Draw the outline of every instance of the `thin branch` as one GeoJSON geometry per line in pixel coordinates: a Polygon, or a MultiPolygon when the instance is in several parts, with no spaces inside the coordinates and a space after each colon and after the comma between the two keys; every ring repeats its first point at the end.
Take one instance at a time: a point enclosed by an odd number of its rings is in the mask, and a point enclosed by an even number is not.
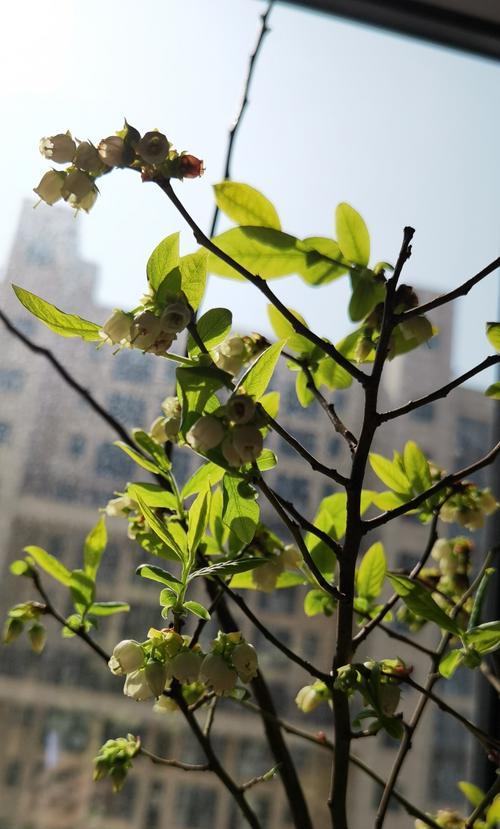
{"type": "Polygon", "coordinates": [[[214,722],[216,707],[218,702],[218,698],[215,694],[208,704],[208,708],[205,723],[203,728],[203,732],[206,737],[209,737],[214,722]]]}
{"type": "MultiPolygon", "coordinates": [[[[231,163],[234,144],[240,126],[247,106],[249,102],[249,92],[259,53],[266,35],[270,30],[267,23],[270,14],[275,0],[270,0],[268,8],[261,16],[261,24],[259,33],[254,50],[250,56],[246,79],[244,84],[242,97],[237,115],[229,131],[224,174],[224,180],[230,179],[231,175],[231,163]]],[[[214,236],[216,230],[219,212],[217,204],[213,214],[210,233],[210,237],[214,236]]]]}
{"type": "Polygon", "coordinates": [[[293,537],[313,577],[321,588],[338,600],[343,600],[344,596],[340,592],[337,586],[330,584],[324,577],[312,558],[303,538],[298,524],[289,517],[278,499],[259,473],[254,482],[255,485],[261,490],[275,510],[293,537]]]}
{"type": "Polygon", "coordinates": [[[242,791],[246,791],[261,783],[270,781],[274,777],[277,770],[275,766],[274,768],[263,774],[258,776],[253,777],[246,782],[241,785],[240,788],[242,791]]]}
{"type": "Polygon", "coordinates": [[[275,432],[276,432],[300,455],[308,462],[313,470],[319,472],[327,477],[344,486],[347,484],[347,479],[334,469],[325,465],[319,461],[295,438],[270,415],[264,411],[261,406],[261,409],[267,421],[275,432]]]}
{"type": "Polygon", "coordinates": [[[351,455],[353,454],[358,443],[357,439],[354,435],[345,425],[339,416],[333,403],[329,403],[317,387],[312,374],[308,366],[301,363],[303,372],[306,374],[307,381],[306,385],[310,390],[321,407],[325,412],[335,429],[335,431],[345,439],[348,445],[351,455]]]}
{"type": "Polygon", "coordinates": [[[450,302],[462,296],[467,295],[472,288],[484,278],[500,267],[500,256],[474,276],[455,289],[445,294],[441,295],[430,301],[414,308],[410,309],[398,316],[398,322],[403,322],[413,317],[425,314],[442,305],[450,302]]]}
{"type": "Polygon", "coordinates": [[[55,370],[64,381],[68,385],[78,393],[86,402],[119,436],[126,444],[138,451],[138,448],[122,425],[102,406],[98,403],[88,390],[83,387],[67,370],[59,361],[50,350],[35,343],[15,326],[4,312],[0,309],[0,318],[8,330],[24,344],[29,349],[33,352],[41,355],[48,360],[55,370]]]}
{"type": "Polygon", "coordinates": [[[491,684],[495,691],[500,695],[500,681],[495,675],[489,668],[485,662],[483,661],[480,666],[480,670],[483,675],[488,683],[491,684]]]}
{"type": "Polygon", "coordinates": [[[448,474],[428,489],[404,504],[398,507],[383,513],[368,521],[363,521],[363,532],[366,533],[414,509],[438,492],[447,487],[455,485],[471,474],[492,463],[500,452],[500,442],[498,442],[483,458],[455,473],[448,474]]]}
{"type": "Polygon", "coordinates": [[[185,771],[196,771],[201,772],[210,770],[210,766],[207,764],[191,764],[172,759],[163,758],[145,749],[141,746],[139,750],[139,753],[150,759],[153,764],[158,765],[162,765],[184,770],[185,771]]]}
{"type": "Polygon", "coordinates": [[[366,383],[367,375],[355,366],[336,349],[334,345],[323,339],[307,328],[280,300],[271,289],[265,279],[251,272],[210,240],[202,230],[177,196],[169,179],[158,178],[153,180],[167,196],[191,228],[197,242],[223,261],[235,270],[261,292],[277,309],[292,326],[296,332],[304,337],[319,348],[347,371],[351,376],[362,384],[366,383]]]}
{"type": "Polygon", "coordinates": [[[407,414],[414,410],[440,399],[444,398],[454,389],[460,386],[469,379],[490,367],[500,363],[500,355],[491,355],[476,366],[434,392],[415,400],[411,400],[406,404],[396,409],[378,414],[378,422],[383,423],[407,414]]]}
{"type": "MultiPolygon", "coordinates": [[[[376,628],[400,598],[398,594],[394,593],[383,606],[376,616],[371,619],[353,638],[353,643],[354,651],[363,642],[374,628],[376,628]]],[[[420,559],[411,571],[409,575],[410,578],[416,578],[425,565],[429,557],[437,537],[437,526],[439,518],[439,512],[435,512],[431,522],[428,540],[424,551],[420,559]]]]}
{"type": "Polygon", "coordinates": [[[303,529],[314,535],[332,550],[337,559],[342,555],[342,546],[325,532],[317,527],[300,513],[296,508],[291,501],[284,499],[277,491],[270,488],[274,495],[284,508],[297,522],[303,529]]]}
{"type": "Polygon", "coordinates": [[[463,829],[472,829],[476,821],[485,811],[489,805],[500,791],[500,777],[497,778],[489,790],[481,801],[465,821],[463,829]]]}

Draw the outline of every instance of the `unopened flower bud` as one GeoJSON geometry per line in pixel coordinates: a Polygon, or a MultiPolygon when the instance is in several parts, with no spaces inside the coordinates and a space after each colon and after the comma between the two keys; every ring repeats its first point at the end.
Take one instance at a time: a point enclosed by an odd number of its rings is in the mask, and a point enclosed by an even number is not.
{"type": "Polygon", "coordinates": [[[231,655],[232,664],[242,682],[247,683],[251,681],[257,674],[258,670],[258,662],[256,650],[251,644],[244,642],[241,644],[237,645],[231,655]]]}
{"type": "Polygon", "coordinates": [[[212,415],[202,416],[191,428],[186,435],[187,442],[194,450],[204,453],[214,448],[221,443],[224,435],[224,430],[220,421],[212,415]]]}
{"type": "Polygon", "coordinates": [[[127,674],[123,690],[123,693],[127,696],[139,701],[143,701],[151,699],[154,695],[146,678],[145,671],[144,669],[139,669],[127,674]]]}
{"type": "Polygon", "coordinates": [[[28,630],[28,637],[33,651],[38,654],[42,652],[45,646],[47,636],[45,626],[38,622],[34,622],[28,630]]]}
{"type": "Polygon", "coordinates": [[[154,696],[157,698],[161,696],[167,680],[167,667],[162,663],[151,658],[147,663],[144,670],[147,682],[154,696]]]}
{"type": "Polygon", "coordinates": [[[140,644],[134,640],[121,640],[114,648],[110,659],[108,665],[112,673],[117,676],[137,672],[144,665],[144,653],[140,644]]]}
{"type": "Polygon", "coordinates": [[[97,174],[106,169],[98,152],[96,147],[88,141],[83,141],[78,146],[73,163],[80,170],[90,173],[97,174]]]}
{"type": "Polygon", "coordinates": [[[165,443],[168,439],[165,428],[165,418],[160,416],[154,420],[150,427],[149,435],[157,442],[161,444],[165,443]]]}
{"type": "Polygon", "coordinates": [[[180,156],[178,164],[179,164],[179,178],[192,178],[201,177],[205,170],[203,161],[190,154],[185,154],[180,156]]]}
{"type": "Polygon", "coordinates": [[[228,665],[221,654],[207,654],[202,663],[200,673],[200,679],[213,688],[214,692],[218,695],[228,694],[234,689],[237,679],[237,674],[235,670],[228,665]]]}
{"type": "Polygon", "coordinates": [[[496,499],[489,490],[484,490],[481,494],[479,500],[479,504],[480,508],[485,515],[490,515],[497,510],[498,506],[496,499]]]}
{"type": "Polygon", "coordinates": [[[462,508],[457,511],[456,519],[459,524],[472,531],[483,528],[484,523],[484,515],[481,509],[473,508],[462,508]]]}
{"type": "Polygon", "coordinates": [[[41,200],[49,205],[53,205],[62,198],[62,190],[66,177],[66,173],[54,170],[50,170],[43,176],[38,185],[34,190],[41,200]]]}
{"type": "Polygon", "coordinates": [[[360,363],[363,362],[368,358],[374,347],[372,340],[368,337],[364,337],[359,340],[356,346],[355,353],[355,360],[360,363]]]}
{"type": "Polygon", "coordinates": [[[174,677],[181,683],[192,683],[198,680],[203,659],[203,655],[192,650],[188,650],[180,653],[174,658],[171,664],[171,671],[174,677]]]}
{"type": "Polygon", "coordinates": [[[395,684],[384,684],[379,686],[378,693],[380,708],[383,715],[389,717],[394,715],[398,707],[401,695],[399,686],[395,684]]]}
{"type": "Polygon", "coordinates": [[[95,203],[97,198],[98,192],[96,187],[95,187],[90,191],[83,197],[79,199],[69,199],[69,201],[74,208],[78,209],[83,210],[88,213],[91,209],[95,203]]]}
{"type": "Polygon", "coordinates": [[[132,323],[131,316],[119,309],[115,309],[110,317],[104,323],[101,330],[101,336],[115,344],[130,341],[132,323]]]}
{"type": "Polygon", "coordinates": [[[174,699],[166,695],[162,694],[156,701],[152,709],[157,713],[173,713],[178,710],[178,706],[174,699]]]}
{"type": "Polygon", "coordinates": [[[16,639],[22,634],[24,627],[24,623],[20,618],[16,617],[11,617],[6,620],[3,631],[3,643],[8,644],[12,642],[16,639]]]}
{"type": "Polygon", "coordinates": [[[296,696],[295,701],[298,708],[305,713],[310,713],[313,711],[324,701],[325,697],[323,693],[318,693],[318,690],[315,685],[307,685],[300,689],[296,696]]]}
{"type": "Polygon", "coordinates": [[[134,155],[132,148],[126,144],[121,137],[114,135],[102,140],[99,144],[97,150],[102,161],[109,167],[125,167],[129,165],[133,159],[134,155]]]}
{"type": "Polygon", "coordinates": [[[148,164],[156,165],[160,164],[165,160],[168,153],[170,145],[165,135],[158,131],[150,131],[145,134],[136,146],[136,153],[148,164]]]}
{"type": "Polygon", "coordinates": [[[191,321],[192,315],[191,311],[184,301],[179,300],[174,302],[169,303],[161,315],[161,325],[162,331],[172,334],[180,333],[191,321]]]}
{"type": "Polygon", "coordinates": [[[457,520],[458,511],[456,507],[447,501],[441,508],[439,513],[441,520],[447,523],[455,523],[457,520]]]}
{"type": "Polygon", "coordinates": [[[134,318],[131,331],[131,343],[132,347],[147,350],[151,349],[157,339],[160,335],[161,329],[161,323],[160,318],[155,315],[152,311],[147,310],[140,313],[134,318]]]}
{"type": "Polygon", "coordinates": [[[181,406],[178,397],[167,397],[160,406],[164,414],[164,426],[166,435],[168,440],[175,440],[179,432],[181,421],[181,406]]]}
{"type": "Polygon", "coordinates": [[[63,198],[71,204],[75,206],[90,194],[95,191],[95,187],[94,180],[87,174],[79,170],[73,170],[66,175],[61,191],[63,198]]]}
{"type": "Polygon", "coordinates": [[[105,513],[110,517],[120,517],[127,516],[129,512],[137,508],[137,503],[127,495],[123,495],[110,500],[105,508],[105,513]]]}
{"type": "Polygon", "coordinates": [[[449,541],[445,539],[441,538],[437,539],[433,546],[431,551],[431,555],[434,560],[439,561],[444,557],[448,557],[452,551],[452,547],[449,541]]]}
{"type": "Polygon", "coordinates": [[[253,418],[256,409],[254,401],[250,396],[243,394],[237,394],[232,397],[227,404],[226,409],[228,418],[233,422],[240,425],[248,423],[253,418]]]}
{"type": "Polygon", "coordinates": [[[173,630],[165,630],[163,635],[164,637],[164,646],[165,652],[169,659],[172,659],[180,652],[184,645],[184,641],[181,635],[173,630]]]}
{"type": "Polygon", "coordinates": [[[73,160],[76,150],[76,144],[69,132],[62,134],[58,134],[54,136],[42,138],[39,146],[41,154],[46,158],[56,163],[68,163],[73,160]]]}
{"type": "Polygon", "coordinates": [[[238,374],[244,364],[246,355],[246,349],[245,344],[242,338],[238,336],[232,336],[224,341],[213,350],[213,360],[220,369],[234,375],[238,374]]]}
{"type": "Polygon", "coordinates": [[[254,426],[250,425],[236,426],[227,437],[222,447],[223,454],[230,465],[238,467],[245,463],[249,463],[257,459],[262,452],[263,444],[263,440],[261,432],[254,426]]]}

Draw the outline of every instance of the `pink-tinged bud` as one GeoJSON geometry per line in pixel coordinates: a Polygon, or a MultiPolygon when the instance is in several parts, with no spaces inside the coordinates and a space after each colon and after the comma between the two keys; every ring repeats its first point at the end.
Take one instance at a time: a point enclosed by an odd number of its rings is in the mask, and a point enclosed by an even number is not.
{"type": "Polygon", "coordinates": [[[186,154],[179,157],[179,178],[194,178],[201,177],[205,170],[203,161],[192,155],[186,154]]]}
{"type": "Polygon", "coordinates": [[[126,167],[133,161],[134,155],[133,149],[128,145],[119,136],[113,135],[102,140],[99,144],[97,150],[102,161],[109,167],[126,167]]]}
{"type": "Polygon", "coordinates": [[[72,170],[66,177],[61,192],[64,199],[69,203],[76,207],[80,202],[91,194],[95,192],[95,184],[93,179],[87,174],[79,170],[72,170]]]}
{"type": "Polygon", "coordinates": [[[62,189],[65,181],[66,173],[53,170],[50,170],[43,176],[38,185],[34,190],[41,200],[51,206],[62,198],[62,189]]]}
{"type": "Polygon", "coordinates": [[[42,138],[39,146],[41,154],[46,158],[56,163],[69,163],[73,160],[76,150],[76,144],[69,132],[62,134],[58,134],[54,136],[42,138]]]}
{"type": "Polygon", "coordinates": [[[96,147],[88,141],[84,141],[79,144],[75,155],[73,163],[80,170],[89,173],[97,174],[106,169],[98,152],[96,147]]]}
{"type": "Polygon", "coordinates": [[[394,715],[399,705],[401,695],[399,686],[395,684],[385,684],[380,686],[379,687],[378,692],[380,708],[383,715],[389,717],[394,715]]]}
{"type": "Polygon", "coordinates": [[[192,683],[198,680],[202,663],[204,658],[202,654],[193,650],[189,650],[180,653],[174,658],[171,664],[171,671],[174,677],[181,683],[192,683]]]}
{"type": "Polygon", "coordinates": [[[148,164],[155,165],[161,164],[166,158],[168,154],[170,146],[169,142],[165,135],[158,131],[150,131],[145,134],[137,144],[135,149],[140,158],[148,164]]]}
{"type": "Polygon", "coordinates": [[[232,397],[227,404],[226,408],[227,416],[233,423],[240,424],[246,424],[253,418],[256,409],[254,401],[250,396],[243,394],[237,394],[232,397]]]}
{"type": "Polygon", "coordinates": [[[176,334],[183,330],[190,323],[192,316],[192,312],[185,302],[180,300],[169,303],[161,315],[161,324],[162,330],[170,334],[176,334]]]}
{"type": "Polygon", "coordinates": [[[229,694],[234,689],[237,679],[237,672],[229,666],[221,654],[208,654],[204,659],[201,666],[200,675],[200,680],[211,686],[217,695],[229,694]]]}
{"type": "Polygon", "coordinates": [[[123,690],[123,694],[138,701],[143,701],[152,699],[154,695],[146,678],[145,671],[144,669],[140,669],[127,674],[123,690]]]}
{"type": "Polygon", "coordinates": [[[207,415],[200,418],[191,428],[186,435],[186,439],[189,444],[194,450],[204,453],[214,448],[220,444],[224,436],[224,430],[220,421],[213,416],[207,415]]]}
{"type": "Polygon", "coordinates": [[[104,323],[101,330],[101,336],[106,339],[110,340],[113,344],[117,344],[130,341],[132,322],[131,316],[119,309],[115,309],[110,317],[104,323]]]}
{"type": "Polygon", "coordinates": [[[237,645],[231,655],[232,664],[242,682],[247,683],[251,681],[257,674],[258,670],[258,660],[255,648],[249,643],[244,642],[241,644],[237,645]]]}
{"type": "Polygon", "coordinates": [[[119,676],[136,672],[144,665],[144,653],[140,644],[134,640],[121,640],[115,647],[108,663],[109,668],[114,675],[119,676]]]}

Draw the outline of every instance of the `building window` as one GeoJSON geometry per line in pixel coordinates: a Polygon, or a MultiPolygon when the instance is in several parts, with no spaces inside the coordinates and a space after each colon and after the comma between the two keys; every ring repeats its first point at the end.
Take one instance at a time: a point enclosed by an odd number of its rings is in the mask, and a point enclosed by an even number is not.
{"type": "Polygon", "coordinates": [[[131,426],[142,426],[145,416],[145,405],[142,399],[128,395],[119,393],[113,393],[109,399],[108,407],[111,414],[124,425],[131,426]]]}
{"type": "Polygon", "coordinates": [[[19,391],[22,389],[24,380],[24,373],[19,369],[0,368],[0,391],[19,391]]]}
{"type": "Polygon", "coordinates": [[[216,792],[210,789],[203,787],[184,784],[179,786],[176,797],[176,819],[180,826],[190,829],[202,829],[209,826],[215,826],[216,808],[216,792]]]}
{"type": "Polygon", "coordinates": [[[429,766],[428,789],[430,798],[437,803],[445,802],[454,805],[462,801],[462,795],[455,782],[466,777],[470,746],[470,740],[464,733],[462,729],[457,728],[454,719],[440,712],[435,712],[434,721],[435,726],[432,731],[433,742],[428,755],[433,759],[429,766]]]}
{"type": "Polygon", "coordinates": [[[296,476],[280,475],[277,480],[277,490],[280,496],[291,501],[297,506],[299,510],[307,504],[310,484],[306,478],[296,476]]]}
{"type": "Polygon", "coordinates": [[[0,422],[0,444],[6,443],[10,435],[11,431],[11,424],[4,422],[0,422]]]}
{"type": "Polygon", "coordinates": [[[431,422],[435,416],[435,406],[433,403],[429,403],[429,404],[413,410],[411,413],[411,417],[415,420],[420,422],[427,423],[431,422]]]}
{"type": "Polygon", "coordinates": [[[113,363],[113,377],[119,380],[134,383],[140,383],[145,382],[151,379],[153,366],[152,361],[142,352],[138,350],[122,350],[116,357],[113,363]]]}
{"type": "Polygon", "coordinates": [[[86,444],[86,439],[84,435],[76,433],[70,435],[68,443],[68,450],[71,457],[81,457],[84,452],[86,444]]]}
{"type": "Polygon", "coordinates": [[[133,461],[119,448],[105,442],[99,446],[97,454],[96,465],[96,472],[100,475],[108,477],[125,479],[130,476],[133,468],[133,461]]]}

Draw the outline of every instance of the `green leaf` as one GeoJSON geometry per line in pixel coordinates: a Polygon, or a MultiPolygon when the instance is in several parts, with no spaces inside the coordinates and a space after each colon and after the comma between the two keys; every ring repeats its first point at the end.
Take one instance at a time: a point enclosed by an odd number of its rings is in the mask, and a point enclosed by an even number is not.
{"type": "Polygon", "coordinates": [[[130,611],[130,606],[128,603],[116,601],[110,601],[108,602],[96,602],[92,604],[88,610],[88,614],[96,616],[109,616],[117,613],[128,612],[130,611]]]}
{"type": "Polygon", "coordinates": [[[493,652],[500,648],[500,621],[491,621],[474,627],[467,631],[463,638],[467,645],[472,645],[480,654],[484,654],[493,652]]]}
{"type": "Polygon", "coordinates": [[[205,290],[207,275],[208,251],[202,249],[192,254],[189,254],[180,258],[178,266],[181,274],[181,287],[191,308],[196,312],[203,298],[205,290]]]}
{"type": "Polygon", "coordinates": [[[12,575],[17,576],[22,576],[26,575],[31,572],[30,566],[26,561],[21,559],[22,560],[15,560],[10,564],[9,569],[12,575]]]}
{"type": "Polygon", "coordinates": [[[367,270],[359,274],[355,273],[351,274],[352,287],[353,287],[351,299],[349,305],[349,315],[352,321],[356,322],[365,318],[373,309],[378,304],[384,300],[385,294],[385,284],[375,280],[372,272],[367,270]]]}
{"type": "Polygon", "coordinates": [[[74,569],[71,574],[69,586],[75,605],[75,609],[79,612],[84,612],[93,604],[95,595],[95,584],[94,579],[90,577],[81,569],[74,569]]]}
{"type": "Polygon", "coordinates": [[[323,614],[328,617],[332,615],[336,606],[335,600],[328,594],[324,591],[319,589],[313,589],[308,592],[304,599],[304,612],[309,618],[321,614],[323,614]]]}
{"type": "MultiPolygon", "coordinates": [[[[212,349],[225,338],[231,329],[232,319],[231,311],[224,308],[212,308],[202,315],[196,323],[198,334],[208,350],[212,349]]],[[[200,349],[190,335],[188,339],[188,353],[192,356],[200,353],[200,349]]]]}
{"type": "Polygon", "coordinates": [[[498,825],[500,824],[500,797],[498,794],[488,809],[486,814],[486,818],[487,824],[490,829],[498,829],[498,825]]]}
{"type": "Polygon", "coordinates": [[[398,493],[404,495],[411,496],[411,488],[409,480],[396,463],[376,453],[370,453],[369,458],[371,467],[380,480],[389,487],[398,493]]]}
{"type": "Polygon", "coordinates": [[[496,382],[487,387],[485,395],[493,399],[500,399],[500,382],[496,382]]]}
{"type": "Polygon", "coordinates": [[[284,342],[276,342],[261,353],[243,376],[237,388],[242,389],[257,402],[260,400],[267,388],[272,378],[273,373],[280,357],[281,351],[284,345],[284,342]]]}
{"type": "Polygon", "coordinates": [[[147,275],[148,281],[152,289],[156,292],[166,277],[179,263],[179,233],[177,232],[168,236],[157,245],[150,256],[147,265],[147,275]]]}
{"type": "Polygon", "coordinates": [[[143,564],[136,569],[136,574],[144,578],[167,585],[173,589],[177,595],[179,587],[182,587],[182,582],[172,574],[162,568],[155,565],[143,564]]]}
{"type": "Polygon", "coordinates": [[[166,456],[163,447],[158,444],[149,434],[141,429],[133,429],[133,437],[139,448],[152,457],[161,471],[168,473],[171,468],[171,464],[169,460],[166,456]]]}
{"type": "MultiPolygon", "coordinates": [[[[262,279],[271,279],[299,272],[307,267],[307,254],[297,248],[297,239],[293,236],[271,228],[244,226],[229,230],[221,234],[214,239],[217,246],[252,273],[257,273],[262,279]]],[[[244,278],[229,265],[212,253],[208,261],[209,272],[231,278],[240,280],[244,278]]]]}
{"type": "Polygon", "coordinates": [[[312,371],[314,382],[319,387],[326,385],[330,390],[343,389],[350,387],[353,381],[352,376],[342,367],[331,358],[326,357],[318,361],[317,369],[312,371]]]}
{"type": "Polygon", "coordinates": [[[186,550],[180,546],[178,540],[163,521],[159,519],[154,512],[145,502],[141,496],[135,485],[129,485],[128,490],[129,495],[136,501],[151,530],[158,536],[177,558],[183,561],[186,550]]]}
{"type": "Polygon", "coordinates": [[[366,267],[369,263],[370,251],[370,240],[368,231],[364,221],[358,212],[347,203],[342,203],[337,206],[335,215],[336,221],[336,233],[339,246],[344,257],[350,262],[366,267]]]}
{"type": "Polygon", "coordinates": [[[204,606],[199,603],[195,601],[186,601],[183,606],[186,609],[198,617],[206,621],[209,621],[211,617],[209,612],[204,606]]]}
{"type": "Polygon", "coordinates": [[[369,599],[373,599],[379,596],[382,590],[387,566],[384,548],[381,542],[376,542],[367,550],[362,559],[357,575],[356,586],[358,594],[362,597],[369,599]]]}
{"type": "Polygon", "coordinates": [[[344,261],[340,248],[335,240],[324,237],[309,237],[301,241],[297,239],[297,247],[308,253],[306,267],[300,274],[308,284],[319,286],[326,284],[342,276],[349,268],[349,263],[344,261]]]}
{"type": "Polygon", "coordinates": [[[67,313],[34,294],[14,284],[13,289],[17,297],[23,306],[50,329],[61,336],[66,337],[78,337],[87,341],[97,341],[101,339],[99,325],[84,319],[77,315],[67,313]]]}
{"type": "Polygon", "coordinates": [[[297,398],[300,404],[303,408],[307,408],[314,400],[314,395],[308,386],[308,379],[306,374],[303,370],[297,374],[295,387],[297,398]]]}
{"type": "Polygon", "coordinates": [[[478,807],[482,802],[486,794],[476,785],[466,781],[461,781],[457,784],[459,788],[474,808],[478,807]]]}
{"type": "Polygon", "coordinates": [[[444,678],[449,679],[451,678],[457,669],[464,662],[464,652],[460,649],[455,649],[448,652],[441,660],[439,666],[439,672],[444,678]]]}
{"type": "Polygon", "coordinates": [[[95,527],[91,531],[88,535],[84,543],[84,548],[83,555],[85,572],[90,578],[95,579],[100,563],[103,552],[104,553],[107,543],[107,534],[105,520],[104,516],[101,516],[95,527]]]}
{"type": "Polygon", "coordinates": [[[223,512],[222,516],[224,524],[232,531],[243,544],[249,544],[253,539],[259,519],[260,510],[257,501],[252,498],[243,497],[240,492],[241,479],[226,472],[223,478],[223,512]]]}
{"type": "Polygon", "coordinates": [[[276,391],[272,391],[262,396],[260,400],[260,404],[267,414],[274,418],[278,415],[279,411],[280,401],[280,393],[276,391]]]}
{"type": "Polygon", "coordinates": [[[188,525],[187,542],[191,557],[194,561],[194,556],[207,526],[210,509],[210,503],[211,489],[207,487],[199,493],[190,507],[188,515],[188,525]]]}
{"type": "Polygon", "coordinates": [[[215,564],[202,568],[193,572],[189,578],[189,581],[199,577],[222,577],[250,571],[263,564],[262,558],[253,557],[251,558],[243,558],[219,562],[215,564]]]}
{"type": "MultiPolygon", "coordinates": [[[[306,584],[307,580],[302,574],[285,571],[280,574],[276,584],[275,589],[284,589],[306,584]]],[[[247,589],[256,590],[258,589],[253,581],[252,574],[249,570],[248,572],[238,574],[233,577],[230,582],[230,587],[234,589],[247,589]]],[[[263,563],[261,559],[261,564],[263,563]]]]}
{"type": "Polygon", "coordinates": [[[199,492],[207,486],[214,486],[221,480],[224,474],[224,469],[211,462],[207,462],[198,468],[191,478],[187,481],[181,493],[181,497],[183,500],[199,492]]]}
{"type": "Polygon", "coordinates": [[[391,491],[385,491],[387,492],[374,493],[373,498],[373,503],[380,509],[385,511],[393,509],[402,505],[407,502],[407,497],[402,497],[391,491]]]}
{"type": "Polygon", "coordinates": [[[144,502],[150,507],[155,508],[167,509],[177,511],[178,506],[176,497],[172,492],[166,490],[160,486],[154,484],[142,483],[134,483],[133,486],[136,493],[139,493],[144,502]]]}
{"type": "Polygon", "coordinates": [[[37,565],[53,578],[62,584],[68,586],[71,580],[71,573],[59,560],[43,549],[37,546],[29,546],[24,548],[24,551],[35,561],[37,565]]]}
{"type": "Polygon", "coordinates": [[[255,226],[273,228],[277,230],[281,229],[280,221],[276,210],[270,201],[257,190],[246,184],[229,181],[224,181],[218,184],[214,185],[215,199],[219,209],[223,212],[238,225],[255,226]]]}
{"type": "Polygon", "coordinates": [[[257,466],[260,471],[267,471],[273,468],[277,465],[277,457],[272,451],[268,449],[264,449],[259,457],[256,462],[257,466]]]}
{"type": "Polygon", "coordinates": [[[487,337],[490,342],[493,346],[497,352],[500,351],[500,322],[488,322],[486,325],[486,329],[487,337]]]}
{"type": "Polygon", "coordinates": [[[433,599],[429,591],[418,583],[413,581],[407,577],[399,574],[389,573],[388,576],[395,591],[409,608],[413,612],[427,620],[435,623],[441,628],[459,637],[462,632],[454,620],[449,617],[437,604],[433,599]]]}
{"type": "Polygon", "coordinates": [[[160,474],[161,471],[156,463],[146,458],[140,453],[122,441],[115,441],[114,445],[120,449],[133,459],[137,465],[155,474],[160,474]]]}
{"type": "MultiPolygon", "coordinates": [[[[286,339],[295,334],[295,330],[292,325],[273,304],[267,304],[267,311],[271,325],[276,336],[280,339],[286,339]]],[[[296,310],[289,308],[290,313],[298,320],[307,327],[307,324],[304,318],[296,310]]]]}
{"type": "Polygon", "coordinates": [[[207,402],[214,392],[225,386],[229,388],[232,380],[228,374],[216,368],[201,366],[197,367],[177,369],[176,376],[182,399],[183,417],[181,427],[181,431],[184,437],[186,432],[197,419],[196,415],[201,415],[207,402]]]}
{"type": "Polygon", "coordinates": [[[406,475],[414,491],[418,494],[429,488],[432,484],[428,461],[421,449],[412,441],[408,441],[405,446],[403,454],[403,462],[406,475]]]}

